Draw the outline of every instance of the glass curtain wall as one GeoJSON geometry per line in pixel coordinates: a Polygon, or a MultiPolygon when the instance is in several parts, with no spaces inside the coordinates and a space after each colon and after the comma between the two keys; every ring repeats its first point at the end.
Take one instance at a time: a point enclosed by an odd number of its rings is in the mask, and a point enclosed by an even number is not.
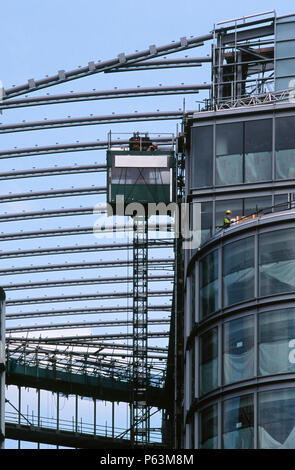
{"type": "Polygon", "coordinates": [[[254,297],[254,237],[252,236],[228,244],[224,246],[223,255],[223,303],[224,307],[250,299],[254,297]]]}
{"type": "Polygon", "coordinates": [[[275,158],[276,166],[276,179],[281,180],[287,179],[291,179],[295,178],[295,117],[289,116],[287,117],[276,118],[276,160],[275,158]]]}
{"type": "Polygon", "coordinates": [[[200,283],[199,287],[200,303],[199,301],[200,309],[200,319],[202,319],[218,309],[218,250],[214,250],[205,257],[200,260],[199,268],[200,276],[199,275],[200,283]]]}
{"type": "Polygon", "coordinates": [[[223,348],[223,383],[228,384],[252,378],[254,375],[254,316],[252,315],[224,323],[223,336],[224,343],[223,348]]]}
{"type": "Polygon", "coordinates": [[[203,395],[218,387],[218,332],[217,328],[213,328],[215,329],[210,330],[204,334],[200,338],[200,394],[203,395]]]}
{"type": "Polygon", "coordinates": [[[295,290],[295,232],[295,228],[290,228],[290,229],[274,231],[259,235],[259,295],[264,296],[282,293],[290,292],[295,290]]]}
{"type": "Polygon", "coordinates": [[[244,395],[246,396],[239,397],[224,401],[223,412],[223,448],[228,449],[252,449],[254,446],[254,410],[253,395],[244,395]]]}

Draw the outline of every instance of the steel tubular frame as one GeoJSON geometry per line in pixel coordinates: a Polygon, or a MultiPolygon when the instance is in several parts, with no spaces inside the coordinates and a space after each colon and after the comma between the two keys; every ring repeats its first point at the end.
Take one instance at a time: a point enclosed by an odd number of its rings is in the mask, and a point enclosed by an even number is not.
{"type": "MultiPolygon", "coordinates": [[[[42,248],[40,247],[36,249],[30,250],[6,251],[2,253],[0,251],[0,259],[14,258],[32,256],[39,256],[51,254],[52,255],[64,253],[91,252],[107,251],[122,250],[127,250],[132,247],[132,243],[124,243],[102,244],[98,244],[86,245],[81,245],[65,246],[63,247],[59,246],[51,248],[42,248]]],[[[149,240],[149,245],[150,249],[169,248],[173,247],[173,240],[165,239],[167,240],[162,239],[160,240],[149,240]]]]}
{"type": "MultiPolygon", "coordinates": [[[[131,309],[127,306],[118,306],[116,307],[111,307],[81,308],[77,309],[55,310],[35,311],[12,313],[8,313],[6,316],[8,320],[17,319],[28,318],[41,317],[60,316],[83,315],[101,314],[126,313],[131,309]]],[[[165,311],[171,311],[171,305],[148,305],[148,312],[165,311]]]]}
{"type": "Polygon", "coordinates": [[[98,187],[92,186],[94,187],[78,188],[64,189],[45,191],[43,192],[41,191],[15,194],[11,193],[8,195],[0,195],[0,199],[1,203],[19,201],[29,200],[34,199],[39,199],[71,196],[78,195],[101,194],[105,194],[106,190],[106,187],[98,187]]]}
{"type": "MultiPolygon", "coordinates": [[[[133,297],[133,293],[126,291],[124,292],[99,293],[93,294],[84,294],[65,296],[67,295],[52,297],[35,297],[20,299],[15,299],[7,300],[6,303],[7,307],[19,305],[35,304],[57,302],[66,302],[70,300],[72,301],[91,300],[101,299],[122,298],[133,297]]],[[[151,297],[163,297],[171,295],[173,291],[164,290],[158,291],[148,291],[147,295],[151,297]]]]}
{"type": "MultiPolygon", "coordinates": [[[[38,96],[34,97],[26,98],[5,100],[0,106],[0,110],[4,110],[32,106],[36,106],[83,101],[98,100],[152,96],[178,94],[188,94],[197,93],[201,90],[206,89],[210,89],[212,85],[198,84],[193,85],[181,85],[169,86],[147,87],[141,87],[126,89],[119,89],[100,91],[85,92],[38,96]]],[[[207,58],[201,59],[195,58],[197,59],[182,59],[182,63],[196,63],[201,61],[208,62],[207,58]]],[[[152,66],[152,63],[147,64],[152,66]]]]}
{"type": "Polygon", "coordinates": [[[101,116],[94,116],[73,118],[61,119],[46,119],[42,121],[16,123],[0,125],[0,134],[47,129],[51,129],[89,125],[100,125],[112,123],[121,123],[143,121],[171,120],[176,119],[183,119],[184,114],[193,116],[194,110],[178,111],[172,110],[174,111],[159,112],[161,111],[156,112],[142,113],[116,114],[101,116]]]}
{"type": "MultiPolygon", "coordinates": [[[[81,234],[96,233],[93,226],[87,227],[81,227],[76,227],[63,229],[59,227],[58,229],[54,230],[44,230],[40,229],[39,231],[25,232],[5,233],[1,232],[0,237],[0,241],[4,241],[16,239],[34,238],[47,237],[55,237],[59,236],[75,234],[76,235],[81,234]]],[[[127,233],[132,232],[133,228],[131,225],[116,225],[113,227],[106,227],[98,233],[108,233],[123,232],[127,233]]],[[[150,225],[150,230],[158,231],[162,228],[167,228],[171,230],[173,224],[164,225],[158,224],[160,225],[150,225]]]]}
{"type": "MultiPolygon", "coordinates": [[[[28,289],[39,289],[43,287],[49,288],[47,287],[67,286],[90,285],[100,284],[117,283],[128,283],[134,279],[130,276],[128,277],[106,277],[86,278],[82,278],[70,280],[58,280],[38,282],[37,283],[33,282],[15,284],[11,283],[6,285],[2,285],[2,288],[6,291],[10,291],[28,289]]],[[[160,275],[158,276],[149,276],[149,282],[156,282],[164,280],[173,280],[173,275],[160,275]]]]}
{"type": "MultiPolygon", "coordinates": [[[[148,313],[172,311],[170,305],[148,305],[148,297],[171,297],[171,290],[148,291],[148,248],[171,248],[172,241],[152,244],[148,239],[148,224],[145,220],[143,234],[137,233],[137,240],[134,244],[132,261],[126,260],[55,264],[36,266],[15,267],[0,270],[0,276],[77,269],[91,269],[129,266],[132,262],[137,274],[133,283],[133,333],[111,333],[47,338],[12,337],[12,333],[73,328],[93,328],[126,325],[131,321],[116,320],[75,322],[8,327],[8,354],[13,347],[13,355],[23,348],[24,361],[30,348],[35,350],[37,355],[40,347],[45,346],[53,353],[58,346],[65,355],[69,348],[79,348],[84,351],[95,348],[93,367],[103,361],[121,360],[126,368],[126,360],[133,358],[133,374],[134,394],[131,426],[133,445],[148,444],[149,410],[145,402],[149,376],[148,366],[155,367],[155,361],[162,364],[167,359],[167,349],[148,344],[148,338],[167,338],[169,331],[148,331],[148,313]],[[131,338],[134,344],[128,343],[131,338]]],[[[201,37],[185,38],[162,47],[150,46],[147,50],[128,55],[119,54],[117,58],[98,63],[89,62],[87,66],[66,72],[61,69],[56,75],[39,80],[30,79],[26,84],[5,90],[0,110],[21,107],[94,100],[148,96],[197,93],[201,90],[211,89],[211,84],[163,87],[150,87],[65,94],[19,99],[14,99],[18,96],[96,73],[171,67],[197,66],[204,62],[209,62],[211,58],[190,58],[158,61],[158,57],[203,45],[204,41],[212,39],[212,33],[201,37]]],[[[83,117],[63,119],[47,119],[43,121],[15,123],[0,126],[0,133],[6,133],[102,124],[177,119],[192,116],[193,111],[178,111],[156,112],[83,117]]],[[[8,308],[18,305],[116,298],[127,298],[132,295],[128,288],[128,278],[118,277],[115,281],[108,277],[88,279],[14,283],[7,286],[8,290],[30,289],[35,288],[109,283],[114,282],[127,282],[127,288],[125,292],[42,297],[8,300],[8,308]]],[[[108,142],[92,142],[34,147],[0,151],[0,159],[15,158],[108,148],[108,142]]],[[[0,181],[8,180],[105,171],[105,165],[80,165],[7,172],[0,173],[0,181]]],[[[102,187],[76,188],[2,195],[1,203],[80,195],[105,194],[106,188],[102,187]]],[[[115,247],[111,245],[104,246],[94,245],[89,246],[42,248],[30,250],[7,251],[0,254],[1,259],[79,252],[128,249],[131,244],[125,243],[115,247]]],[[[124,307],[91,308],[7,313],[7,320],[27,319],[35,317],[53,317],[66,315],[127,313],[129,309],[128,305],[124,307]]],[[[78,215],[93,213],[87,206],[73,209],[44,210],[26,213],[0,215],[0,222],[78,215]]],[[[93,227],[78,227],[69,229],[47,230],[0,234],[0,240],[4,241],[21,239],[93,233],[93,227]]],[[[168,272],[173,266],[173,259],[169,258],[149,259],[150,268],[168,272]]],[[[169,323],[169,318],[155,318],[150,320],[152,326],[169,323]]],[[[175,145],[171,138],[154,139],[159,145],[175,145]]],[[[150,281],[173,280],[171,275],[151,276],[150,281]]],[[[128,140],[118,139],[115,145],[127,144],[128,140]]],[[[115,231],[127,230],[125,226],[116,226],[115,231]]],[[[113,231],[113,227],[106,227],[106,231],[113,231]]],[[[128,227],[127,231],[132,231],[135,227],[128,227]]]]}
{"type": "MultiPolygon", "coordinates": [[[[124,351],[130,350],[132,358],[133,347],[132,345],[119,343],[108,343],[96,341],[95,340],[101,337],[93,334],[90,338],[87,334],[87,336],[80,335],[78,336],[68,336],[44,338],[16,337],[8,336],[8,342],[16,342],[21,343],[25,341],[29,343],[53,345],[72,345],[85,347],[86,349],[90,347],[96,348],[109,349],[120,349],[124,351]]],[[[148,355],[152,352],[161,352],[166,359],[167,348],[163,348],[156,346],[152,346],[150,345],[148,349],[148,355]]],[[[98,353],[101,354],[101,351],[98,353]]]]}
{"type": "Polygon", "coordinates": [[[16,171],[4,172],[0,173],[0,180],[14,179],[43,177],[48,176],[71,174],[87,173],[94,172],[102,172],[106,171],[106,165],[101,165],[97,164],[95,165],[77,165],[65,167],[42,168],[22,171],[16,171]]]}
{"type": "MultiPolygon", "coordinates": [[[[211,57],[198,57],[194,58],[179,58],[171,60],[158,60],[142,61],[137,64],[126,64],[125,66],[121,66],[120,69],[115,69],[107,71],[106,73],[111,73],[131,71],[143,70],[175,68],[192,67],[198,67],[202,65],[202,63],[208,62],[212,61],[211,57]]],[[[209,85],[203,85],[203,88],[199,89],[211,89],[211,84],[209,85]]]]}
{"type": "MultiPolygon", "coordinates": [[[[12,327],[7,328],[7,333],[12,333],[24,331],[39,331],[56,329],[57,330],[61,329],[84,328],[97,328],[101,327],[100,322],[88,322],[84,322],[63,324],[41,325],[20,326],[12,327]]],[[[126,338],[132,338],[132,333],[117,333],[96,335],[97,338],[117,339],[126,338]]],[[[169,335],[169,331],[153,332],[149,331],[148,334],[151,337],[155,337],[159,338],[162,337],[166,337],[169,335]]],[[[168,320],[160,322],[162,324],[169,324],[168,320]]],[[[108,324],[109,327],[113,325],[108,324]]],[[[117,324],[112,326],[118,326],[117,324]]],[[[102,326],[106,326],[106,324],[102,326]]]]}
{"type": "MultiPolygon", "coordinates": [[[[117,260],[115,261],[110,261],[90,262],[66,264],[52,264],[35,266],[17,267],[18,268],[2,269],[0,271],[0,276],[4,275],[25,274],[25,273],[40,272],[55,271],[77,269],[90,269],[100,267],[100,268],[115,267],[130,265],[132,264],[132,261],[117,260]]],[[[169,263],[173,266],[173,259],[165,258],[167,259],[151,259],[149,263],[156,266],[160,265],[167,266],[169,263]]],[[[169,269],[164,267],[161,269],[169,269]]]]}
{"type": "Polygon", "coordinates": [[[6,99],[35,91],[69,81],[75,79],[101,72],[104,72],[108,70],[120,68],[124,64],[138,63],[139,61],[161,56],[204,45],[204,41],[211,40],[213,37],[212,33],[198,37],[189,38],[183,37],[178,41],[162,46],[151,45],[148,49],[128,55],[123,54],[119,54],[117,58],[112,59],[97,63],[93,62],[89,62],[87,66],[79,68],[66,72],[64,70],[60,70],[56,75],[37,80],[31,79],[26,84],[14,87],[4,90],[4,94],[3,99],[6,99]]]}

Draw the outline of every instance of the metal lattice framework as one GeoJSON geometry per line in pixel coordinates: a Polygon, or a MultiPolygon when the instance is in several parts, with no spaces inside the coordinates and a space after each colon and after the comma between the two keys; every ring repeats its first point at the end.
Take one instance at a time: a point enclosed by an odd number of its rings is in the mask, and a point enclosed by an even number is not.
{"type": "MultiPolygon", "coordinates": [[[[103,202],[93,211],[94,196],[105,201],[106,187],[103,183],[54,186],[56,178],[89,178],[101,175],[101,182],[106,170],[105,162],[92,162],[86,157],[78,163],[64,164],[59,161],[53,166],[40,163],[37,167],[20,166],[8,171],[4,164],[10,159],[14,160],[54,156],[64,158],[64,154],[81,155],[109,148],[109,140],[49,144],[0,150],[0,159],[3,164],[0,174],[0,181],[20,182],[24,190],[9,190],[1,195],[1,204],[6,204],[5,209],[0,215],[1,231],[0,273],[2,284],[7,292],[7,349],[8,379],[19,386],[31,384],[39,390],[44,387],[54,391],[54,381],[50,382],[50,375],[70,373],[69,377],[80,376],[110,378],[133,387],[133,393],[129,398],[121,391],[126,400],[132,403],[130,414],[130,428],[116,436],[112,422],[112,438],[127,438],[135,445],[152,445],[154,429],[149,420],[163,405],[155,397],[150,399],[150,387],[157,387],[159,397],[165,383],[174,275],[174,256],[173,223],[150,222],[145,224],[143,239],[139,233],[133,248],[134,221],[116,222],[115,226],[106,224],[95,233],[90,220],[90,216],[106,217],[106,208],[103,202]],[[33,382],[26,374],[28,369],[37,371],[35,377],[43,377],[45,369],[47,380],[33,382]],[[37,204],[36,208],[23,211],[15,210],[20,203],[27,204],[31,202],[37,204]],[[123,237],[115,242],[106,242],[105,237],[114,233],[123,237]],[[64,201],[69,198],[78,202],[69,207],[64,201]],[[98,239],[95,243],[89,238],[94,232],[98,239]],[[48,189],[45,183],[50,180],[53,188],[48,189]],[[75,290],[78,286],[84,290],[80,293],[75,290]],[[22,310],[22,305],[28,305],[27,310],[22,310]],[[42,227],[35,226],[40,219],[42,227]],[[119,285],[117,293],[112,286],[119,285]],[[49,303],[52,308],[42,308],[49,303]],[[39,188],[33,182],[40,181],[39,188]],[[56,220],[61,226],[53,226],[56,220]],[[148,290],[148,283],[154,285],[148,290]]],[[[89,62],[87,66],[69,71],[60,70],[57,74],[39,80],[31,79],[25,84],[5,89],[0,109],[5,116],[9,110],[60,104],[159,96],[170,96],[196,94],[211,89],[211,84],[200,84],[85,91],[36,96],[37,91],[95,74],[183,67],[198,67],[211,61],[211,57],[159,59],[164,56],[199,47],[212,38],[212,33],[203,36],[187,38],[162,46],[151,45],[148,49],[101,62],[89,62]]],[[[135,113],[95,115],[73,118],[37,120],[33,122],[4,123],[0,125],[0,133],[6,134],[97,125],[175,120],[192,117],[193,111],[182,109],[177,110],[135,113]]],[[[17,411],[17,425],[35,424],[33,420],[21,412],[21,391],[19,391],[19,407],[11,402],[10,416],[17,411]]],[[[163,149],[175,150],[175,138],[171,135],[155,135],[152,140],[163,149]]],[[[129,138],[124,135],[112,143],[120,146],[128,144],[129,138]]],[[[58,414],[55,424],[60,431],[61,422],[58,414]]],[[[38,424],[41,420],[40,405],[38,401],[38,424]]],[[[79,426],[76,413],[75,430],[77,434],[79,426]]],[[[59,396],[57,392],[57,406],[59,410],[59,396]]]]}

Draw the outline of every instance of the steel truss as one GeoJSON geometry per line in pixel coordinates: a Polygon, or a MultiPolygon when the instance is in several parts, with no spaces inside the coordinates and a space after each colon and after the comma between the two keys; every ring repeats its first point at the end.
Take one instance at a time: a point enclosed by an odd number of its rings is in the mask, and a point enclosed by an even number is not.
{"type": "MultiPolygon", "coordinates": [[[[89,335],[84,336],[80,335],[78,336],[68,336],[44,338],[16,337],[8,336],[8,343],[12,342],[15,343],[23,343],[24,341],[28,343],[52,345],[65,346],[77,346],[86,348],[96,348],[99,355],[103,355],[102,351],[106,349],[112,351],[116,349],[117,350],[125,351],[120,355],[125,357],[129,355],[132,359],[133,355],[133,346],[125,343],[112,343],[100,342],[101,337],[97,335],[92,335],[90,338],[89,335]],[[128,350],[130,354],[127,355],[128,350]]],[[[148,352],[148,358],[151,353],[158,353],[158,356],[151,356],[166,360],[167,354],[167,348],[149,345],[148,352]]],[[[103,353],[108,356],[112,356],[113,352],[103,353]]]]}
{"type": "MultiPolygon", "coordinates": [[[[123,283],[128,283],[134,279],[130,276],[126,276],[124,277],[107,277],[85,278],[81,278],[70,280],[58,280],[38,282],[34,282],[20,283],[14,284],[2,285],[2,288],[6,291],[11,291],[27,289],[39,289],[43,287],[49,288],[47,287],[70,286],[87,285],[106,284],[123,283]]],[[[157,282],[165,280],[173,280],[173,276],[172,275],[153,276],[149,276],[149,282],[157,282]]]]}
{"type": "MultiPolygon", "coordinates": [[[[181,119],[184,115],[184,111],[179,111],[171,110],[173,111],[159,112],[120,114],[114,114],[102,116],[95,116],[61,119],[44,119],[43,121],[29,122],[15,123],[4,125],[0,125],[0,134],[4,134],[14,132],[19,132],[37,130],[79,126],[90,125],[102,125],[112,123],[121,123],[143,121],[171,120],[176,119],[181,119]]],[[[193,110],[186,110],[185,114],[192,116],[194,112],[193,110]]]]}
{"type": "MultiPolygon", "coordinates": [[[[75,315],[110,315],[109,320],[45,324],[13,326],[8,329],[7,354],[11,357],[17,357],[26,364],[39,363],[53,368],[65,366],[80,371],[91,370],[94,374],[101,370],[108,377],[115,375],[122,381],[131,377],[134,385],[131,426],[133,446],[149,444],[149,409],[145,402],[147,388],[156,377],[163,386],[168,349],[158,338],[166,338],[170,333],[156,326],[169,324],[170,305],[148,305],[148,295],[166,297],[172,295],[169,290],[148,291],[148,261],[150,270],[159,270],[159,275],[150,276],[150,281],[172,280],[173,258],[163,257],[148,260],[148,248],[171,248],[173,240],[158,243],[148,240],[147,230],[171,232],[174,225],[149,225],[145,222],[142,234],[137,232],[133,248],[133,260],[92,261],[88,262],[79,258],[79,263],[60,263],[34,266],[12,267],[0,271],[0,276],[80,269],[120,268],[133,265],[136,273],[133,283],[132,331],[96,334],[82,334],[70,336],[68,331],[54,337],[34,337],[29,335],[35,331],[76,328],[93,328],[116,327],[131,324],[128,314],[131,309],[129,305],[113,307],[83,308],[25,312],[19,311],[6,314],[8,320],[75,315]],[[127,321],[113,319],[116,313],[127,315],[127,321]],[[158,313],[167,314],[167,318],[157,318],[158,313]],[[148,315],[152,316],[149,321],[152,331],[148,330],[148,315]],[[148,337],[154,339],[148,345],[148,337]]],[[[212,39],[212,33],[201,37],[184,38],[165,46],[158,47],[151,45],[147,50],[127,55],[121,54],[116,58],[101,63],[89,62],[87,66],[66,72],[61,69],[56,75],[39,80],[30,79],[26,84],[5,90],[1,109],[93,100],[187,93],[196,93],[200,90],[211,90],[211,84],[164,87],[156,87],[63,94],[20,99],[14,99],[21,95],[97,73],[130,70],[192,66],[211,61],[210,57],[158,61],[159,57],[203,45],[204,41],[212,39]]],[[[125,114],[58,119],[47,119],[43,121],[15,123],[0,126],[0,133],[4,133],[116,123],[178,119],[192,116],[193,111],[185,111],[183,106],[183,110],[175,111],[125,114]]],[[[4,159],[102,149],[107,149],[109,141],[90,142],[50,145],[0,151],[0,159],[4,159]]],[[[91,245],[13,250],[0,252],[1,259],[69,253],[121,250],[128,250],[131,243],[112,245],[91,245]]],[[[96,163],[91,165],[62,166],[55,168],[37,168],[0,173],[0,180],[31,178],[105,171],[105,166],[96,163]]],[[[17,194],[4,194],[0,202],[8,203],[35,199],[96,194],[105,194],[106,187],[93,187],[87,188],[73,188],[17,194]]],[[[120,272],[116,280],[109,277],[83,279],[68,279],[34,282],[16,282],[6,285],[8,290],[28,289],[118,282],[129,283],[130,275],[123,279],[120,272]]],[[[93,233],[93,227],[62,228],[0,234],[0,241],[6,241],[93,233]]],[[[8,301],[8,309],[23,304],[88,300],[100,298],[128,298],[130,291],[127,284],[125,292],[81,295],[41,297],[8,301]]],[[[13,221],[92,214],[89,207],[76,207],[71,209],[46,210],[23,213],[10,213],[0,217],[0,221],[13,221]]],[[[164,137],[152,139],[157,145],[175,147],[174,139],[164,137]]],[[[104,227],[103,233],[118,231],[132,232],[135,226],[104,227]]],[[[125,138],[112,143],[116,146],[129,143],[125,138]]]]}
{"type": "MultiPolygon", "coordinates": [[[[0,237],[0,241],[4,241],[18,239],[40,238],[45,237],[53,237],[76,234],[74,235],[83,234],[95,233],[93,226],[87,227],[82,227],[78,226],[76,227],[63,229],[59,227],[58,229],[54,230],[42,230],[29,232],[1,233],[0,237]]],[[[128,233],[133,231],[132,225],[121,225],[107,226],[96,233],[109,233],[123,232],[128,233]]],[[[163,229],[167,231],[172,231],[173,224],[156,224],[154,225],[150,224],[150,230],[159,231],[163,229]]]]}
{"type": "Polygon", "coordinates": [[[25,84],[18,86],[13,86],[12,88],[4,90],[4,94],[3,99],[6,99],[35,91],[62,83],[94,74],[104,72],[111,70],[117,69],[127,64],[134,64],[140,62],[140,61],[178,52],[192,48],[202,46],[204,42],[213,38],[213,34],[209,34],[201,36],[189,38],[183,37],[179,40],[163,46],[150,45],[148,49],[131,54],[126,55],[123,53],[119,54],[117,58],[95,63],[94,61],[89,62],[87,66],[82,67],[66,72],[62,69],[56,74],[52,76],[37,80],[31,79],[25,84]]]}
{"type": "MultiPolygon", "coordinates": [[[[7,307],[19,305],[36,304],[58,302],[62,302],[87,300],[107,299],[118,298],[124,298],[133,297],[133,293],[125,291],[123,292],[100,293],[92,294],[76,295],[71,295],[67,296],[65,295],[53,297],[33,297],[21,299],[8,300],[6,303],[7,307]]],[[[153,297],[165,297],[171,295],[172,291],[165,290],[159,291],[148,291],[148,296],[153,297]]]]}
{"type": "MultiPolygon", "coordinates": [[[[113,260],[115,261],[86,262],[85,260],[83,263],[61,264],[52,264],[36,266],[31,266],[15,268],[5,269],[0,270],[0,275],[7,275],[22,274],[36,272],[47,272],[51,271],[83,269],[103,268],[124,266],[131,265],[132,261],[113,260]]],[[[148,263],[164,270],[168,270],[168,265],[173,266],[173,258],[166,258],[164,259],[151,259],[148,263]]]]}

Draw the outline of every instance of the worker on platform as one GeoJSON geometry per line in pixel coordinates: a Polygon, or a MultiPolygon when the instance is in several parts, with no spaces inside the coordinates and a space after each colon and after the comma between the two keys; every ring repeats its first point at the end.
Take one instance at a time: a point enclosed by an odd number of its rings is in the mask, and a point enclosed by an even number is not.
{"type": "Polygon", "coordinates": [[[231,210],[227,209],[223,221],[223,228],[228,228],[230,225],[232,221],[231,217],[232,213],[231,210]]]}

